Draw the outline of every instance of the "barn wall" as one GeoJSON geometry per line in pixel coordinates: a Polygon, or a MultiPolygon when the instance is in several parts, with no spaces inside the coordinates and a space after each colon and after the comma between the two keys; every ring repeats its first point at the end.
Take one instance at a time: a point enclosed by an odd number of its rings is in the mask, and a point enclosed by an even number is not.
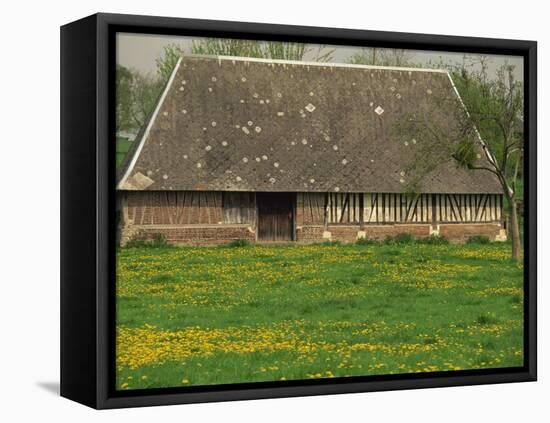
{"type": "Polygon", "coordinates": [[[327,194],[323,193],[296,193],[296,214],[295,218],[297,226],[308,225],[323,225],[325,220],[325,207],[327,194]]]}
{"type": "Polygon", "coordinates": [[[160,237],[170,243],[175,244],[198,245],[213,245],[224,244],[234,240],[243,239],[255,242],[255,193],[231,193],[192,191],[120,191],[118,195],[121,222],[120,241],[123,245],[131,240],[151,240],[160,237]]]}
{"type": "Polygon", "coordinates": [[[223,222],[222,203],[222,195],[218,192],[212,192],[160,191],[128,191],[123,194],[126,199],[126,208],[125,217],[130,225],[173,225],[196,224],[218,224],[223,222]]]}
{"type": "Polygon", "coordinates": [[[255,193],[249,192],[222,192],[223,223],[230,224],[250,224],[255,226],[256,218],[256,197],[255,193]]]}
{"type": "Polygon", "coordinates": [[[125,221],[135,225],[173,225],[206,224],[254,224],[256,209],[254,193],[242,192],[235,192],[169,191],[129,191],[123,193],[125,206],[124,213],[125,221]]]}
{"type": "Polygon", "coordinates": [[[408,194],[383,193],[297,193],[297,216],[296,239],[303,242],[319,242],[325,240],[353,241],[361,237],[372,239],[381,239],[403,233],[407,233],[417,237],[426,237],[432,235],[442,235],[453,241],[462,242],[475,235],[486,236],[493,240],[506,238],[503,232],[502,195],[490,194],[408,194]]]}
{"type": "MultiPolygon", "coordinates": [[[[330,193],[327,197],[327,220],[329,224],[341,224],[358,223],[362,221],[366,224],[411,223],[429,223],[433,222],[448,223],[459,223],[470,222],[474,223],[489,222],[500,222],[502,215],[502,196],[495,194],[415,194],[373,193],[360,194],[336,193],[330,193]]],[[[304,194],[303,202],[307,204],[307,197],[312,194],[304,194]]]]}
{"type": "MultiPolygon", "coordinates": [[[[352,241],[362,237],[380,239],[402,233],[408,233],[418,238],[437,234],[456,241],[463,241],[474,235],[487,236],[492,239],[503,239],[502,210],[502,196],[491,194],[454,195],[438,194],[424,194],[420,195],[396,194],[296,193],[296,240],[302,242],[319,242],[327,240],[352,241]]],[[[257,213],[256,194],[251,192],[128,191],[119,193],[121,224],[121,241],[132,239],[151,239],[160,235],[169,242],[180,244],[202,245],[221,244],[237,239],[256,240],[256,227],[257,213]]]]}

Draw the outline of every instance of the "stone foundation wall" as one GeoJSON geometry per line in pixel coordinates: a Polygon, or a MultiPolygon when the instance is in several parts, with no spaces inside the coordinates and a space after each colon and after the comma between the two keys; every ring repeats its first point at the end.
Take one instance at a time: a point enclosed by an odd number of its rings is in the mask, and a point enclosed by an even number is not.
{"type": "MultiPolygon", "coordinates": [[[[474,236],[485,236],[494,241],[506,241],[506,233],[499,224],[443,224],[435,226],[427,224],[404,224],[400,225],[365,225],[361,232],[359,225],[329,225],[326,231],[323,225],[300,226],[296,227],[296,242],[311,243],[329,241],[353,242],[360,238],[381,240],[401,234],[406,233],[418,238],[428,237],[433,234],[442,236],[453,242],[464,242],[474,236]]],[[[121,229],[121,244],[125,245],[129,240],[152,240],[161,238],[171,244],[201,246],[226,244],[232,241],[244,239],[252,243],[256,242],[256,236],[254,228],[248,225],[132,225],[121,229]]]]}
{"type": "Polygon", "coordinates": [[[324,226],[320,225],[315,226],[296,226],[296,241],[299,242],[310,243],[323,241],[324,226]]]}
{"type": "Polygon", "coordinates": [[[254,229],[246,225],[213,225],[209,226],[193,225],[166,225],[148,226],[130,226],[122,230],[121,242],[122,246],[130,240],[154,240],[160,238],[173,245],[211,246],[226,244],[232,241],[245,239],[252,243],[255,242],[255,233],[254,229]]]}
{"type": "MultiPolygon", "coordinates": [[[[360,229],[358,225],[343,226],[339,225],[338,226],[334,225],[329,225],[326,232],[330,232],[331,241],[351,242],[356,242],[358,235],[359,228],[360,229]]],[[[325,234],[326,237],[329,234],[325,234]]]]}
{"type": "Polygon", "coordinates": [[[502,241],[506,239],[506,234],[501,225],[497,224],[439,224],[439,235],[447,238],[450,240],[457,242],[464,242],[468,240],[468,238],[475,236],[484,236],[493,241],[497,240],[502,241]]]}
{"type": "Polygon", "coordinates": [[[362,231],[358,225],[351,226],[337,226],[333,225],[328,227],[328,231],[331,235],[331,240],[346,242],[351,242],[355,241],[359,238],[363,238],[379,240],[395,236],[399,234],[406,233],[418,238],[430,236],[430,225],[424,224],[409,224],[393,225],[390,224],[386,225],[365,225],[362,231]]]}
{"type": "Polygon", "coordinates": [[[358,225],[329,225],[326,230],[323,225],[307,226],[297,226],[296,231],[296,240],[299,242],[317,242],[330,241],[353,242],[360,238],[382,240],[388,237],[393,237],[400,234],[409,234],[416,238],[423,238],[432,235],[438,235],[446,238],[453,242],[466,242],[470,237],[477,236],[485,236],[494,241],[502,241],[506,240],[506,234],[500,224],[494,223],[489,223],[485,224],[447,224],[433,225],[427,224],[365,225],[362,231],[358,225]]]}
{"type": "Polygon", "coordinates": [[[426,237],[430,236],[430,224],[405,224],[401,225],[364,225],[365,238],[381,240],[389,236],[392,237],[404,233],[406,233],[418,238],[426,237]]]}

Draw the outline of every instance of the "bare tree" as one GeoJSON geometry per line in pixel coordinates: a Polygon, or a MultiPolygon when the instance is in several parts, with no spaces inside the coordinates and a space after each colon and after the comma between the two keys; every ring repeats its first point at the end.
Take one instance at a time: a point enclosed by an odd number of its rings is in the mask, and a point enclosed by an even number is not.
{"type": "Polygon", "coordinates": [[[416,190],[424,177],[436,168],[442,161],[452,160],[459,166],[463,166],[474,171],[489,172],[497,177],[507,201],[509,220],[508,228],[512,243],[512,258],[518,262],[521,257],[521,244],[518,213],[517,183],[523,156],[523,140],[518,129],[523,120],[523,85],[514,78],[513,66],[505,65],[498,70],[495,78],[489,78],[487,71],[487,61],[480,61],[480,70],[473,70],[460,66],[451,71],[452,78],[461,97],[447,96],[434,96],[429,103],[419,106],[416,112],[407,116],[396,128],[399,136],[414,136],[423,141],[409,170],[414,176],[410,181],[410,190],[416,190]],[[425,157],[434,158],[428,162],[425,157]],[[448,111],[454,111],[451,116],[448,111]]]}

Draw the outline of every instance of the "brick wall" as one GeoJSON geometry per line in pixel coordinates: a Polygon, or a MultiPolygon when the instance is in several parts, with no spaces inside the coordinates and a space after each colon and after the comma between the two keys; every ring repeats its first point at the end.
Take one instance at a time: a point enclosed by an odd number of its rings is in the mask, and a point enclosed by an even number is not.
{"type": "MultiPolygon", "coordinates": [[[[255,243],[255,232],[252,227],[245,225],[172,225],[146,226],[131,226],[122,230],[123,244],[129,240],[153,240],[159,237],[174,245],[219,245],[228,243],[234,240],[246,239],[251,243],[255,243]]],[[[500,234],[502,227],[496,224],[449,224],[447,225],[439,225],[439,234],[454,242],[464,242],[472,236],[486,236],[494,241],[500,234]]],[[[415,225],[365,225],[364,230],[366,238],[381,240],[389,236],[395,236],[399,234],[407,233],[419,238],[430,236],[430,225],[419,224],[415,225]]],[[[302,226],[296,229],[296,242],[310,243],[328,241],[323,236],[325,229],[322,225],[302,226]]],[[[342,225],[327,227],[331,235],[330,241],[353,242],[357,239],[360,226],[342,225]]]]}
{"type": "Polygon", "coordinates": [[[169,243],[175,245],[191,245],[195,246],[208,245],[217,245],[226,244],[232,241],[244,239],[252,243],[255,242],[255,233],[253,229],[244,225],[196,226],[167,226],[134,226],[129,228],[127,239],[140,240],[153,240],[160,237],[169,243]]]}
{"type": "Polygon", "coordinates": [[[322,235],[323,237],[324,227],[322,226],[304,226],[296,228],[296,241],[308,243],[309,242],[319,242],[323,240],[322,235]]]}
{"type": "Polygon", "coordinates": [[[439,234],[451,240],[458,242],[465,242],[469,238],[475,236],[485,236],[494,241],[498,235],[499,236],[501,229],[503,229],[500,225],[496,224],[439,224],[439,234]]]}
{"type": "MultiPolygon", "coordinates": [[[[366,238],[379,240],[388,237],[392,237],[404,233],[410,234],[416,237],[428,237],[430,234],[430,225],[424,224],[403,224],[399,225],[365,225],[363,230],[366,238]]],[[[328,227],[328,230],[331,234],[331,239],[333,240],[346,242],[355,241],[360,230],[359,225],[342,226],[340,225],[333,225],[328,227]]]]}
{"type": "Polygon", "coordinates": [[[352,242],[356,241],[358,232],[360,227],[357,225],[344,226],[340,225],[332,225],[328,226],[328,230],[331,234],[331,240],[336,241],[348,242],[352,242]]]}
{"type": "MultiPolygon", "coordinates": [[[[487,223],[489,224],[453,224],[439,225],[439,235],[447,238],[452,242],[465,242],[469,238],[473,236],[485,236],[494,241],[500,234],[502,227],[497,224],[487,223]]],[[[431,234],[431,224],[404,224],[390,225],[365,225],[363,230],[367,239],[383,240],[387,237],[393,237],[402,233],[410,234],[414,237],[419,238],[429,237],[431,234]]],[[[354,242],[357,238],[360,229],[359,225],[329,225],[326,231],[330,232],[330,241],[354,242]]],[[[300,242],[321,242],[329,240],[322,235],[325,231],[324,226],[317,225],[313,226],[298,226],[296,232],[296,240],[300,242]]]]}
{"type": "Polygon", "coordinates": [[[401,225],[366,225],[364,229],[367,238],[372,239],[383,239],[389,236],[394,236],[405,233],[420,238],[430,236],[430,224],[403,224],[401,225]]]}

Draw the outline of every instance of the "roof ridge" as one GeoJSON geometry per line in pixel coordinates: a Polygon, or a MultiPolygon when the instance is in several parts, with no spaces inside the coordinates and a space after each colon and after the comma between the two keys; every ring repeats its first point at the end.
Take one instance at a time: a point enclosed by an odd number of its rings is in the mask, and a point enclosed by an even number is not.
{"type": "Polygon", "coordinates": [[[358,64],[345,63],[329,62],[304,61],[296,60],[271,59],[236,56],[210,55],[192,54],[186,54],[181,57],[184,59],[188,58],[209,59],[221,61],[231,61],[248,62],[265,63],[301,66],[314,66],[323,67],[346,68],[368,69],[401,71],[408,72],[428,72],[449,74],[449,70],[443,69],[407,67],[358,64]]]}

